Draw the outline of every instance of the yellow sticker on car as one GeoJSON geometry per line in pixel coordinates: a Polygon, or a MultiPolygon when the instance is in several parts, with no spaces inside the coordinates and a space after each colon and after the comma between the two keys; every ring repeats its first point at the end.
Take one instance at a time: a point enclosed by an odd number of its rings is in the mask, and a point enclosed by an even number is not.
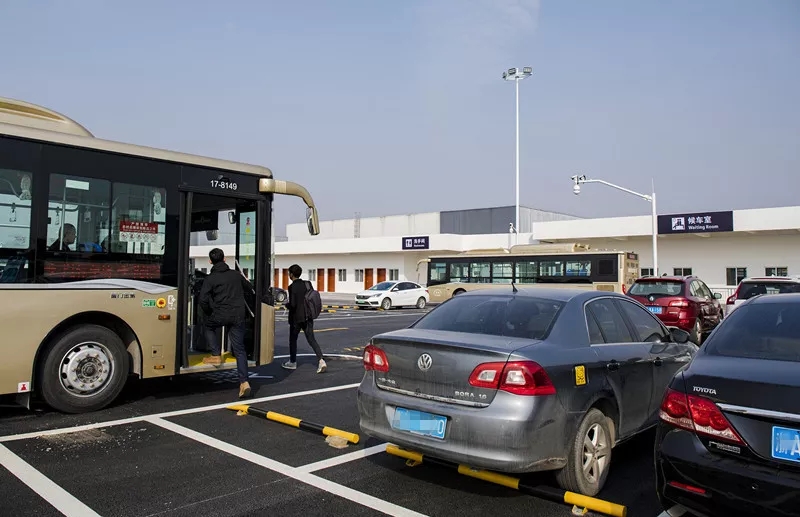
{"type": "Polygon", "coordinates": [[[575,385],[580,386],[585,385],[587,382],[586,377],[585,366],[579,365],[574,368],[575,372],[575,385]]]}

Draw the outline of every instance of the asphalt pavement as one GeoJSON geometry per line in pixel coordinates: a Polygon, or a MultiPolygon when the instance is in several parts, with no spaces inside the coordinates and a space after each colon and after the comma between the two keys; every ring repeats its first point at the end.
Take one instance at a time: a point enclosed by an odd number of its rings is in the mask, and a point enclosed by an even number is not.
{"type": "MultiPolygon", "coordinates": [[[[523,514],[547,517],[572,515],[570,507],[427,465],[407,466],[404,460],[383,452],[385,445],[360,433],[355,396],[357,383],[364,377],[360,354],[371,335],[407,326],[422,315],[423,310],[360,311],[347,309],[323,314],[316,323],[318,339],[328,359],[328,372],[316,374],[316,361],[302,334],[298,341],[299,369],[289,372],[279,367],[288,353],[288,324],[279,312],[276,328],[276,361],[250,371],[254,399],[245,402],[253,406],[361,435],[358,444],[330,444],[319,434],[227,409],[229,404],[238,404],[235,372],[220,372],[129,383],[118,402],[105,410],[87,415],[63,415],[38,406],[33,410],[0,408],[0,493],[14,494],[0,502],[1,515],[135,516],[376,515],[412,515],[523,514]]],[[[628,515],[654,517],[661,512],[655,494],[652,467],[653,433],[648,433],[615,449],[608,484],[599,497],[628,507],[628,515]]],[[[528,477],[532,482],[553,485],[551,474],[528,477]]]]}

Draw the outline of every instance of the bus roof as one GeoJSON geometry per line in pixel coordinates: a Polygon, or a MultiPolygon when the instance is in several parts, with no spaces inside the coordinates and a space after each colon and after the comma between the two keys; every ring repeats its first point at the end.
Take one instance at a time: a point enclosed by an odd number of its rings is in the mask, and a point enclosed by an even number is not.
{"type": "Polygon", "coordinates": [[[266,167],[143,146],[100,139],[96,137],[80,124],[65,116],[47,108],[15,99],[0,97],[0,134],[16,137],[71,146],[149,158],[177,163],[217,168],[268,178],[273,178],[272,171],[266,167]]]}
{"type": "Polygon", "coordinates": [[[632,253],[632,252],[621,250],[612,250],[592,249],[588,244],[574,243],[548,243],[544,244],[538,244],[516,245],[508,249],[504,248],[486,249],[469,250],[453,254],[430,255],[430,259],[443,258],[453,258],[484,257],[489,258],[513,256],[537,256],[573,254],[585,254],[632,253]]]}

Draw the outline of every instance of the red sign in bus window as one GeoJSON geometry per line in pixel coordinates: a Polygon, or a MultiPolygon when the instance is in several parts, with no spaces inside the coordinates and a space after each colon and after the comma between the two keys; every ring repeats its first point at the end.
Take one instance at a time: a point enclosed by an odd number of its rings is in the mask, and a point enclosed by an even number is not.
{"type": "Polygon", "coordinates": [[[155,242],[158,234],[158,223],[154,222],[124,221],[120,221],[119,226],[120,233],[119,236],[119,241],[128,242],[155,242]]]}

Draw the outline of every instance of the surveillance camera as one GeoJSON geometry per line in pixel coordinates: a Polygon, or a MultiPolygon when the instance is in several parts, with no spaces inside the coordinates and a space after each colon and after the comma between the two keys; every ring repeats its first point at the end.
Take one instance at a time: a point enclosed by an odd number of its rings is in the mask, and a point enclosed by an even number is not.
{"type": "Polygon", "coordinates": [[[581,188],[579,184],[576,183],[573,188],[573,192],[575,195],[579,195],[580,193],[581,188]]]}

